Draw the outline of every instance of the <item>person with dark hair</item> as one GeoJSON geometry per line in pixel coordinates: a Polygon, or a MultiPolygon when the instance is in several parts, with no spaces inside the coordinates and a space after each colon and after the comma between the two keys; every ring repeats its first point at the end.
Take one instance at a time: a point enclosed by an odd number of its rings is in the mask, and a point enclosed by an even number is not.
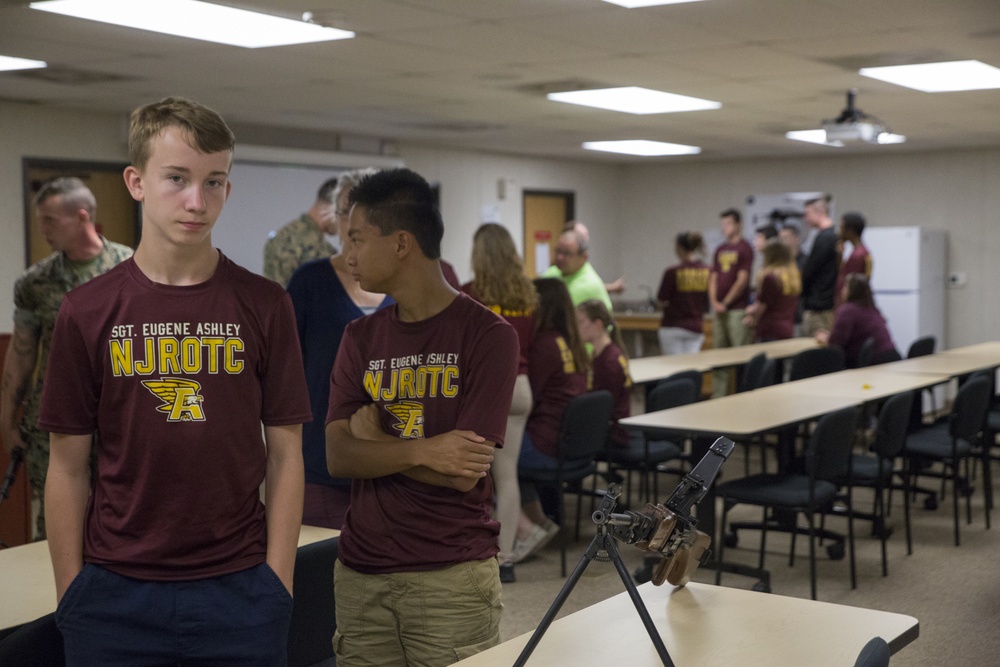
{"type": "Polygon", "coordinates": [[[836,283],[839,260],[837,253],[837,234],[829,215],[830,195],[825,195],[805,202],[803,220],[811,227],[817,230],[811,249],[802,269],[803,334],[811,337],[820,329],[830,329],[832,325],[836,283]]]}
{"type": "MultiPolygon", "coordinates": [[[[286,288],[293,304],[312,410],[312,420],[303,425],[303,453],[305,473],[303,524],[340,529],[350,501],[351,479],[331,477],[327,470],[326,455],[325,418],[329,403],[330,377],[344,330],[349,322],[392,304],[392,299],[382,294],[366,292],[351,275],[345,252],[327,258],[309,260],[295,270],[286,288]]],[[[340,238],[347,238],[349,207],[347,203],[351,189],[366,175],[376,172],[373,168],[342,173],[336,187],[338,205],[335,214],[340,238]]]]}
{"type": "Polygon", "coordinates": [[[335,570],[336,628],[333,643],[337,665],[446,665],[498,643],[501,611],[498,560],[499,523],[492,518],[493,486],[489,473],[496,446],[502,446],[518,367],[519,338],[509,322],[446,283],[438,260],[444,228],[431,188],[421,176],[407,169],[392,169],[366,177],[351,191],[346,262],[363,290],[390,295],[397,304],[350,323],[345,330],[333,369],[327,423],[327,462],[330,475],[352,478],[351,501],[344,523],[335,570]]]}
{"type": "Polygon", "coordinates": [[[347,172],[324,182],[319,188],[316,198],[308,212],[304,213],[297,219],[270,233],[264,247],[264,275],[285,287],[297,268],[309,260],[326,259],[335,254],[335,247],[326,239],[326,235],[335,235],[338,231],[338,216],[347,217],[347,194],[360,178],[362,170],[347,172]]]}
{"type": "Polygon", "coordinates": [[[210,664],[285,665],[292,606],[292,582],[301,517],[303,476],[301,425],[311,417],[290,299],[282,287],[233,263],[213,246],[211,233],[229,195],[234,138],[221,116],[201,105],[177,97],[136,108],[131,115],[129,142],[132,164],[123,172],[130,195],[142,205],[142,237],[132,258],[66,294],[56,323],[38,425],[52,433],[51,456],[46,495],[49,543],[58,602],[56,620],[64,640],[67,665],[210,664]],[[96,453],[96,477],[89,475],[92,445],[96,453]]]}
{"type": "Polygon", "coordinates": [[[856,367],[861,347],[868,338],[874,338],[873,357],[877,358],[895,349],[894,344],[884,318],[875,305],[872,293],[867,279],[862,273],[852,273],[847,275],[843,289],[843,302],[836,312],[832,330],[819,330],[814,337],[821,345],[836,345],[844,350],[846,367],[856,367]]]}
{"type": "Polygon", "coordinates": [[[764,264],[756,279],[756,300],[747,307],[745,324],[755,330],[755,342],[764,342],[792,338],[794,331],[795,319],[801,288],[801,278],[797,267],[792,260],[791,253],[787,246],[781,243],[770,243],[763,250],[764,264]]]}
{"type": "MultiPolygon", "coordinates": [[[[557,278],[536,278],[534,283],[539,296],[532,344],[528,360],[528,372],[533,398],[533,406],[527,421],[519,458],[519,468],[556,468],[559,433],[567,406],[573,398],[587,391],[590,360],[578,330],[575,311],[565,284],[557,278]]],[[[560,527],[545,514],[535,486],[521,483],[522,512],[513,559],[518,562],[539,549],[554,537],[560,527]]]]}
{"type": "Polygon", "coordinates": [[[704,340],[704,317],[708,311],[708,291],[710,268],[701,259],[704,252],[704,242],[701,233],[691,231],[678,233],[675,243],[675,253],[680,263],[669,267],[664,271],[657,293],[657,304],[663,312],[658,333],[661,353],[666,355],[696,353],[700,351],[704,340]]]}
{"type": "Polygon", "coordinates": [[[629,432],[619,424],[619,420],[630,416],[632,380],[629,373],[628,358],[619,328],[603,303],[597,300],[589,300],[577,306],[576,313],[577,323],[581,339],[584,343],[588,343],[594,348],[591,359],[592,369],[591,391],[606,390],[613,396],[612,423],[609,436],[611,442],[620,447],[627,447],[629,443],[629,432]]]}
{"type": "Polygon", "coordinates": [[[61,177],[45,183],[34,196],[33,204],[41,231],[54,252],[20,274],[14,286],[14,327],[4,362],[2,388],[0,392],[0,433],[6,450],[10,453],[19,448],[25,450],[25,467],[34,496],[38,499],[40,508],[35,524],[34,539],[46,539],[44,490],[49,462],[49,434],[37,428],[37,418],[54,326],[61,302],[69,291],[89,280],[104,273],[132,255],[132,248],[106,240],[96,229],[96,199],[84,182],[75,177],[61,177]]]}
{"type": "Polygon", "coordinates": [[[471,262],[474,276],[472,281],[462,286],[462,290],[506,319],[517,331],[520,348],[518,374],[515,382],[511,409],[507,419],[505,444],[495,452],[491,473],[496,491],[496,516],[500,523],[499,547],[500,578],[502,583],[513,583],[515,579],[513,556],[517,529],[521,512],[521,500],[517,471],[518,461],[526,422],[532,406],[532,395],[528,372],[528,357],[533,335],[535,310],[539,299],[533,284],[524,272],[523,266],[512,237],[505,227],[495,223],[488,223],[479,227],[474,234],[471,262]]]}
{"type": "MultiPolygon", "coordinates": [[[[708,289],[710,306],[714,315],[713,332],[713,343],[715,348],[736,347],[749,343],[750,333],[744,322],[745,309],[749,303],[750,288],[750,274],[753,262],[753,249],[742,235],[742,217],[738,210],[731,208],[720,213],[721,225],[724,241],[716,250],[710,275],[708,289]]],[[[713,374],[713,397],[725,395],[728,389],[729,377],[728,370],[719,370],[713,374]]]]}
{"type": "Polygon", "coordinates": [[[842,293],[846,278],[851,273],[858,273],[864,275],[870,282],[872,271],[872,258],[870,253],[863,243],[862,235],[866,225],[866,220],[862,214],[855,212],[847,212],[842,217],[838,237],[837,256],[841,257],[843,253],[843,247],[845,243],[850,243],[852,247],[850,255],[840,263],[836,282],[835,303],[836,308],[843,302],[842,293]]]}

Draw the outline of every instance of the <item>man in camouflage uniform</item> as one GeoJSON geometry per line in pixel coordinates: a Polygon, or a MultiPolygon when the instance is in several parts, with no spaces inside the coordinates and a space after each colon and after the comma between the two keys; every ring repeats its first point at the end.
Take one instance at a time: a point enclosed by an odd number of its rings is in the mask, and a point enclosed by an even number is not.
{"type": "Polygon", "coordinates": [[[26,448],[26,468],[32,488],[41,503],[36,529],[36,540],[45,538],[44,490],[49,458],[49,433],[36,429],[38,410],[54,324],[64,295],[72,289],[101,274],[132,255],[132,249],[106,240],[95,228],[96,199],[79,178],[59,178],[44,184],[35,197],[34,204],[42,232],[54,252],[25,271],[16,282],[14,288],[14,329],[4,363],[2,387],[0,391],[0,430],[5,448],[10,452],[17,448],[26,448]],[[23,419],[17,419],[23,404],[23,419]]]}
{"type": "Polygon", "coordinates": [[[334,196],[338,178],[334,178],[325,182],[319,189],[316,200],[309,211],[270,235],[264,247],[264,275],[286,287],[294,271],[302,264],[310,260],[330,257],[335,253],[335,249],[325,238],[326,234],[336,234],[338,225],[336,220],[337,206],[334,196]]]}

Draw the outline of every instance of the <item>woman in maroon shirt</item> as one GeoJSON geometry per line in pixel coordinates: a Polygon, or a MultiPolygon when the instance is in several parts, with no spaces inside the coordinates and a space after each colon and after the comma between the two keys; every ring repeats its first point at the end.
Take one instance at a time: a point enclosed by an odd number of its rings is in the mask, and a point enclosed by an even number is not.
{"type": "Polygon", "coordinates": [[[847,367],[856,367],[860,350],[864,342],[869,338],[874,338],[873,358],[877,358],[895,349],[895,347],[885,321],[875,304],[867,278],[861,273],[852,273],[847,275],[842,293],[843,303],[836,311],[833,326],[830,331],[820,330],[815,335],[818,342],[824,345],[835,345],[841,347],[845,354],[845,363],[847,367]]]}
{"type": "Polygon", "coordinates": [[[632,382],[629,374],[628,359],[619,329],[604,304],[598,300],[588,300],[578,305],[576,313],[581,339],[593,347],[592,362],[592,390],[608,390],[613,398],[612,426],[610,433],[611,442],[625,448],[628,444],[628,431],[617,423],[620,419],[630,416],[632,382]]]}
{"type": "Polygon", "coordinates": [[[662,354],[675,354],[696,353],[700,351],[704,339],[703,330],[703,320],[708,308],[708,287],[710,267],[701,260],[704,249],[703,236],[696,232],[682,232],[676,236],[675,252],[681,263],[668,267],[664,272],[657,294],[657,304],[662,308],[663,313],[658,334],[662,354]]]}
{"type": "Polygon", "coordinates": [[[500,577],[503,584],[515,581],[513,558],[516,531],[521,513],[521,498],[517,475],[517,465],[526,423],[532,404],[532,395],[528,375],[528,357],[534,326],[534,311],[539,299],[532,281],[524,274],[522,261],[518,254],[512,238],[506,228],[498,224],[489,223],[480,226],[474,234],[471,263],[474,276],[472,281],[462,286],[462,290],[510,322],[518,334],[520,349],[518,375],[515,382],[511,409],[507,419],[505,445],[496,449],[491,469],[496,497],[496,517],[500,523],[499,548],[500,577]]]}
{"type": "Polygon", "coordinates": [[[801,276],[788,247],[780,243],[768,243],[763,250],[764,262],[761,270],[757,277],[756,300],[747,307],[744,322],[747,326],[755,327],[755,342],[763,342],[792,338],[794,331],[795,319],[799,298],[801,294],[801,276]]]}
{"type": "MultiPolygon", "coordinates": [[[[571,400],[587,390],[590,361],[578,331],[574,308],[564,282],[556,278],[538,278],[534,282],[539,298],[532,344],[528,358],[528,373],[534,404],[528,418],[519,458],[519,467],[554,469],[557,465],[558,437],[566,408],[571,400]]],[[[514,563],[519,561],[545,544],[558,532],[559,527],[545,515],[535,487],[529,484],[521,484],[522,510],[514,551],[514,563]]]]}

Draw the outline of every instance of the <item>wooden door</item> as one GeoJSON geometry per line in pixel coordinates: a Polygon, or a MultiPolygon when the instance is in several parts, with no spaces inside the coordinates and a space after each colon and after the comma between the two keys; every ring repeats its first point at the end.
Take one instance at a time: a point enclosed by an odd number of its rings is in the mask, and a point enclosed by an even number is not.
{"type": "Polygon", "coordinates": [[[524,243],[524,260],[526,274],[534,278],[552,263],[555,246],[559,235],[567,222],[574,218],[574,192],[553,192],[525,191],[523,195],[524,243]]]}
{"type": "Polygon", "coordinates": [[[125,165],[104,163],[87,163],[68,161],[37,160],[25,159],[25,175],[26,266],[33,264],[50,254],[52,250],[41,233],[32,201],[35,195],[44,183],[55,178],[73,176],[81,179],[93,193],[97,202],[96,227],[107,239],[135,248],[139,238],[139,206],[131,197],[124,183],[123,172],[125,165]]]}

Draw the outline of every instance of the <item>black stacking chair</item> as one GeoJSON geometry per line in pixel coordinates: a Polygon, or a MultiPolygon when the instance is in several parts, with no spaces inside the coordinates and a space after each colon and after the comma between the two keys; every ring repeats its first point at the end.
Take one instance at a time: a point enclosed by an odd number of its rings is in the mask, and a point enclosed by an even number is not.
{"type": "Polygon", "coordinates": [[[800,380],[842,370],[845,368],[844,353],[840,348],[833,346],[825,347],[811,348],[800,352],[792,358],[789,373],[789,381],[800,380]]]}
{"type": "Polygon", "coordinates": [[[738,392],[742,392],[751,391],[761,386],[762,375],[767,359],[766,354],[762,352],[752,357],[744,367],[741,376],[738,392]]]}
{"type": "Polygon", "coordinates": [[[288,667],[308,667],[333,659],[332,639],[336,626],[336,615],[333,574],[338,552],[339,538],[334,537],[299,547],[297,551],[293,583],[294,593],[293,609],[288,634],[288,667]]]}
{"type": "MultiPolygon", "coordinates": [[[[721,533],[725,536],[727,513],[738,504],[748,504],[763,507],[764,519],[761,536],[758,568],[763,571],[769,509],[805,515],[808,523],[811,595],[816,600],[816,536],[815,515],[827,511],[840,496],[839,485],[842,480],[850,480],[851,452],[858,420],[858,408],[850,407],[823,416],[812,433],[805,451],[805,471],[801,473],[758,474],[717,485],[717,494],[723,501],[721,533]]],[[[846,498],[852,586],[855,582],[855,566],[850,485],[846,498]]],[[[720,584],[726,537],[719,541],[716,577],[716,585],[720,584]]]]}
{"type": "Polygon", "coordinates": [[[863,342],[858,354],[855,365],[856,368],[863,368],[873,364],[874,356],[875,340],[873,337],[869,337],[863,342]]]}
{"type": "Polygon", "coordinates": [[[889,667],[891,654],[890,648],[887,642],[880,637],[876,637],[868,641],[860,652],[856,661],[853,667],[889,667]]]}
{"type": "MultiPolygon", "coordinates": [[[[585,393],[572,399],[567,407],[560,431],[557,456],[558,464],[555,469],[538,469],[519,467],[518,474],[520,481],[555,488],[558,501],[558,522],[562,528],[559,537],[561,556],[561,576],[566,577],[566,550],[567,532],[565,524],[565,513],[564,492],[578,493],[577,512],[578,527],[582,506],[582,481],[597,472],[596,462],[606,445],[613,406],[613,398],[609,391],[602,390],[585,393]]],[[[596,477],[591,493],[596,493],[596,477]]]]}
{"type": "Polygon", "coordinates": [[[906,359],[929,355],[934,353],[936,346],[936,338],[933,336],[924,336],[913,341],[908,349],[906,359]]]}
{"type": "MultiPolygon", "coordinates": [[[[874,512],[870,515],[855,513],[856,518],[870,518],[873,522],[873,529],[881,539],[882,575],[887,576],[887,559],[886,546],[888,530],[885,524],[887,503],[885,497],[887,489],[891,494],[895,461],[900,455],[906,442],[911,405],[914,399],[914,392],[906,392],[892,396],[884,402],[879,413],[871,453],[855,453],[852,457],[851,473],[853,486],[874,488],[874,512]]],[[[903,475],[904,515],[908,554],[912,553],[908,476],[904,468],[903,475]]]]}
{"type": "MultiPolygon", "coordinates": [[[[61,667],[65,662],[63,638],[55,622],[54,614],[49,614],[22,626],[0,639],[0,664],[4,667],[61,667]]],[[[16,604],[16,600],[7,600],[4,604],[16,604]]]]}
{"type": "MultiPolygon", "coordinates": [[[[985,377],[972,377],[960,386],[947,419],[908,435],[903,453],[908,459],[911,479],[907,483],[912,487],[912,477],[917,475],[934,476],[951,480],[953,489],[954,539],[956,547],[960,544],[959,511],[959,491],[966,492],[966,505],[967,523],[971,524],[971,490],[969,470],[969,463],[972,457],[980,455],[989,449],[982,446],[982,442],[990,400],[990,382],[985,377]],[[935,463],[942,463],[944,470],[938,474],[925,469],[935,463]],[[966,464],[966,473],[964,477],[960,472],[960,464],[964,460],[966,464]]],[[[986,527],[990,528],[990,510],[992,479],[987,453],[984,460],[985,514],[986,527]]]]}

